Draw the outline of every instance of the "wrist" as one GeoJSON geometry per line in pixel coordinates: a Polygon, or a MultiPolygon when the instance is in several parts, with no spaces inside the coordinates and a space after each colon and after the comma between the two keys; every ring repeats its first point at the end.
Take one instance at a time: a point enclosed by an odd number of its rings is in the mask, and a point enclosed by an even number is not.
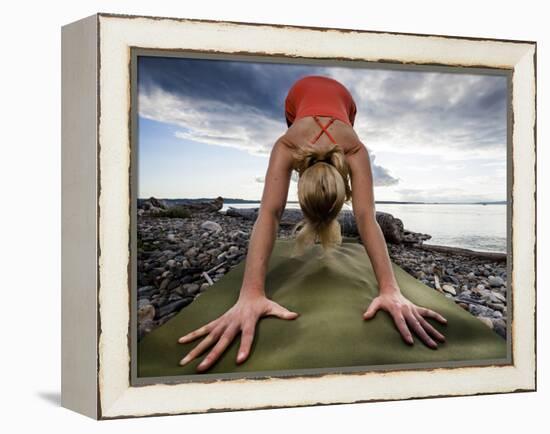
{"type": "Polygon", "coordinates": [[[242,287],[240,292],[239,299],[240,300],[247,301],[258,298],[264,298],[265,296],[265,292],[263,288],[255,287],[242,287]]]}
{"type": "Polygon", "coordinates": [[[396,284],[387,284],[383,285],[379,285],[379,293],[382,294],[400,294],[401,292],[399,286],[396,284]]]}

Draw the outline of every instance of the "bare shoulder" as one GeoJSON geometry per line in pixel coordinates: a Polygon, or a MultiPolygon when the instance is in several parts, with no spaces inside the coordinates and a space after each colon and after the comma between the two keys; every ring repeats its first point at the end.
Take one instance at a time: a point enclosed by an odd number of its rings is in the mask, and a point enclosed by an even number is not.
{"type": "Polygon", "coordinates": [[[347,162],[368,159],[368,151],[366,145],[362,142],[354,130],[347,141],[347,146],[344,152],[347,162]]]}
{"type": "Polygon", "coordinates": [[[288,170],[292,169],[293,161],[294,161],[293,154],[293,145],[285,133],[276,139],[271,151],[270,160],[270,165],[274,165],[283,170],[288,170]]]}
{"type": "Polygon", "coordinates": [[[366,146],[360,141],[359,141],[345,153],[345,158],[350,170],[352,175],[356,175],[360,173],[370,172],[371,169],[370,164],[370,160],[369,153],[366,146]]]}
{"type": "Polygon", "coordinates": [[[344,131],[344,135],[342,139],[344,144],[344,153],[347,158],[354,155],[360,151],[367,149],[360,139],[355,129],[346,125],[344,131]]]}
{"type": "Polygon", "coordinates": [[[351,142],[350,142],[348,147],[347,148],[344,153],[346,157],[350,157],[355,156],[358,154],[362,154],[364,152],[368,154],[366,146],[359,140],[355,140],[351,142]]]}

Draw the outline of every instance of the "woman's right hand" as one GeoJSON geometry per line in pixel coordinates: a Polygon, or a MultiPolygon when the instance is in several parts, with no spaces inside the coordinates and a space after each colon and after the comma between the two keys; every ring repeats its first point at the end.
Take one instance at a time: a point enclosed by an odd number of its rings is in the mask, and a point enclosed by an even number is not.
{"type": "Polygon", "coordinates": [[[216,345],[197,367],[198,372],[206,371],[221,355],[230,344],[238,333],[242,333],[240,346],[237,357],[236,362],[241,364],[248,357],[254,336],[257,322],[262,316],[274,316],[288,320],[295,319],[299,314],[288,310],[263,295],[256,295],[241,296],[235,304],[221,316],[207,324],[179,338],[178,343],[188,343],[202,336],[208,335],[179,362],[182,366],[197,357],[213,344],[216,345]]]}

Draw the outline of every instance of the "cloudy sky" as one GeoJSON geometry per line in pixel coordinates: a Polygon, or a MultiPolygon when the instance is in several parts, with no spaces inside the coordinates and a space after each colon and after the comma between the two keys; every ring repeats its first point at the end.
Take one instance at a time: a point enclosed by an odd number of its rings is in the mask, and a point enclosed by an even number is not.
{"type": "MultiPolygon", "coordinates": [[[[138,61],[139,165],[139,197],[188,198],[220,196],[260,200],[270,151],[275,141],[287,128],[284,116],[284,101],[289,88],[299,78],[306,75],[325,75],[337,79],[349,89],[357,103],[356,131],[369,150],[375,181],[375,200],[442,202],[498,201],[506,199],[506,77],[495,75],[432,72],[218,60],[140,56],[138,61]]],[[[296,182],[291,182],[288,200],[296,200],[296,182]]]]}

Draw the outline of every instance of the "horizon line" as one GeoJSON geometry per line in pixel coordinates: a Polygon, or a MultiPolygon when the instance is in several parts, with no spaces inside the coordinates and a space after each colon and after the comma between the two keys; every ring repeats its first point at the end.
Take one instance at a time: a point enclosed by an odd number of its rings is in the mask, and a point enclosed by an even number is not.
{"type": "MultiPolygon", "coordinates": [[[[471,201],[436,201],[432,202],[422,201],[409,201],[387,200],[375,200],[375,203],[379,203],[410,204],[508,204],[507,200],[471,201]]],[[[198,201],[203,200],[212,200],[217,199],[209,197],[191,198],[162,198],[155,196],[150,196],[145,198],[138,198],[138,200],[147,200],[153,197],[156,199],[173,201],[182,200],[198,201]]],[[[222,198],[224,203],[261,203],[261,199],[222,198]]],[[[286,203],[299,203],[296,199],[291,201],[286,201],[286,203]]]]}

